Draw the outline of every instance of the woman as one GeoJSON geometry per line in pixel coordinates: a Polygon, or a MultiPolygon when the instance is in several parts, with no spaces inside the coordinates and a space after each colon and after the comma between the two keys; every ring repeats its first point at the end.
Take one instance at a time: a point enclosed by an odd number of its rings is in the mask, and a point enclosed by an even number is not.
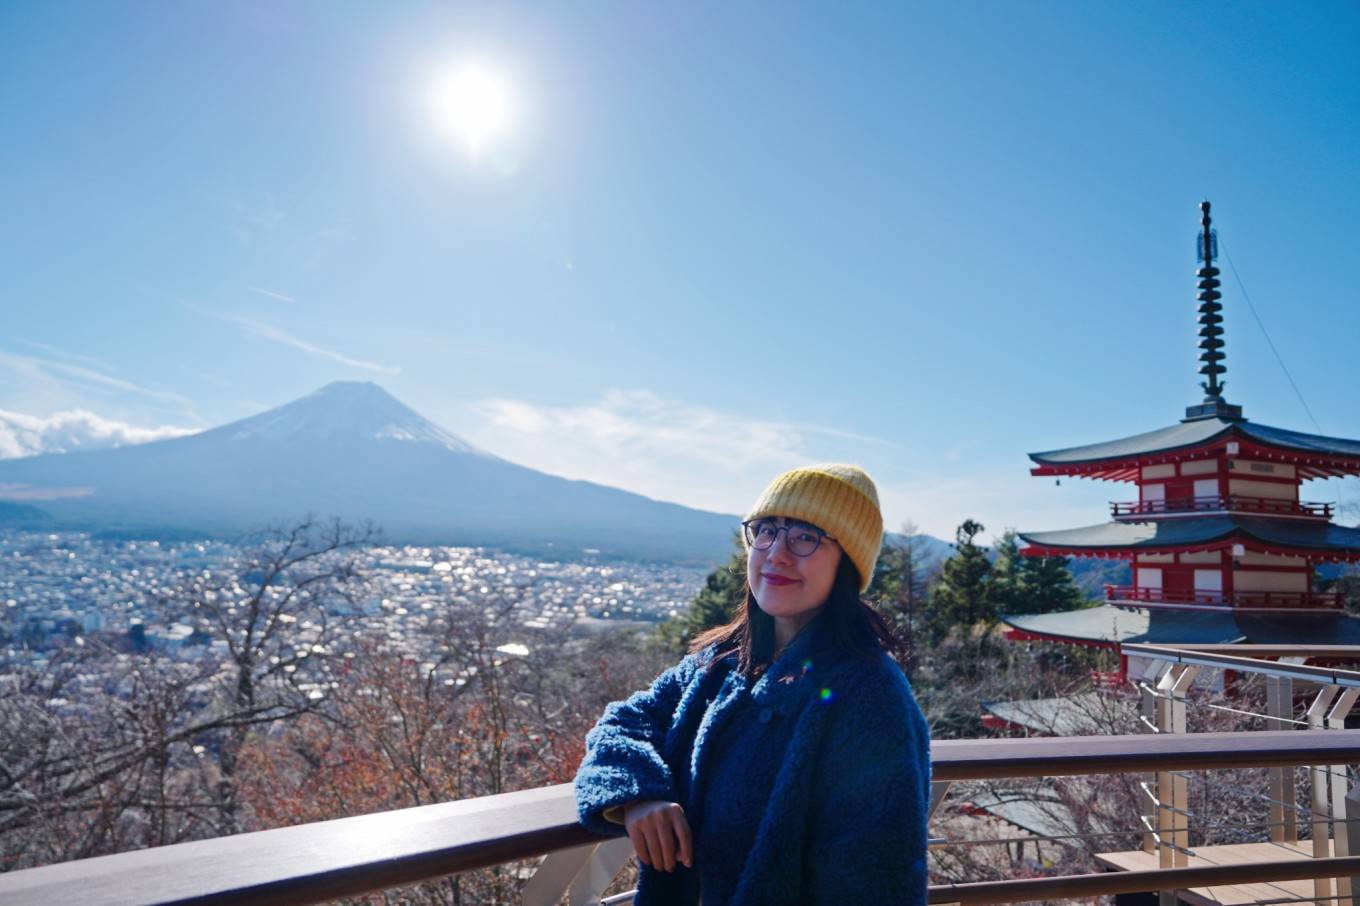
{"type": "Polygon", "coordinates": [[[858,466],[831,464],[791,470],[771,482],[743,522],[748,582],[746,601],[733,622],[696,638],[689,655],[656,679],[650,688],[609,706],[590,734],[574,785],[581,824],[598,834],[629,835],[642,868],[635,905],[728,906],[807,904],[924,904],[926,900],[926,823],[929,795],[928,730],[901,670],[886,652],[893,642],[884,622],[858,596],[867,589],[882,542],[882,519],[874,483],[858,466]]]}

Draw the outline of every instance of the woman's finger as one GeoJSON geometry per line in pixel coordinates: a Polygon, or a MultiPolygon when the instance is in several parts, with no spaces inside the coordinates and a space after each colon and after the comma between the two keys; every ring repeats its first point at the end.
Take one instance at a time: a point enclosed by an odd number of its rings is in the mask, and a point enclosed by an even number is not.
{"type": "Polygon", "coordinates": [[[692,842],[692,834],[682,807],[677,805],[671,811],[672,821],[676,838],[678,842],[678,859],[687,867],[693,867],[692,842]]]}
{"type": "Polygon", "coordinates": [[[675,867],[675,835],[672,824],[668,816],[670,809],[666,809],[649,816],[648,823],[655,833],[658,844],[658,864],[667,872],[673,871],[675,867]]]}
{"type": "Polygon", "coordinates": [[[644,865],[650,867],[652,863],[645,833],[640,822],[634,822],[628,829],[628,835],[634,847],[635,852],[640,862],[644,865]]]}

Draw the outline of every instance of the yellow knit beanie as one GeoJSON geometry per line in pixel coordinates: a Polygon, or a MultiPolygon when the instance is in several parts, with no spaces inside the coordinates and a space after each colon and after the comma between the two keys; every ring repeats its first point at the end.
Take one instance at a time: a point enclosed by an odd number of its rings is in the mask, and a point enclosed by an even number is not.
{"type": "Polygon", "coordinates": [[[869,587],[882,542],[883,523],[876,487],[865,471],[856,465],[832,463],[794,469],[777,476],[762,493],[746,517],[746,521],[768,516],[779,516],[806,521],[822,529],[835,539],[857,568],[861,577],[861,594],[869,587]]]}

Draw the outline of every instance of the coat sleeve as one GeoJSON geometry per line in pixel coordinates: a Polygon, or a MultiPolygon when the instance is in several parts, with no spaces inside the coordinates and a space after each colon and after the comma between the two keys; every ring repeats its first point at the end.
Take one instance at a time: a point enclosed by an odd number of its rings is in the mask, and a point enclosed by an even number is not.
{"type": "Polygon", "coordinates": [[[608,706],[597,723],[585,736],[585,754],[575,777],[574,788],[579,820],[584,827],[596,833],[615,836],[623,832],[620,825],[606,818],[606,811],[617,817],[616,808],[637,800],[658,800],[675,801],[676,795],[671,771],[663,756],[663,743],[683,694],[699,667],[698,657],[691,655],[661,674],[649,688],[608,706]]]}
{"type": "Polygon", "coordinates": [[[929,731],[901,670],[892,665],[896,675],[838,698],[839,707],[822,742],[807,850],[810,902],[822,906],[854,902],[916,906],[927,903],[927,823],[930,794],[929,731]]]}

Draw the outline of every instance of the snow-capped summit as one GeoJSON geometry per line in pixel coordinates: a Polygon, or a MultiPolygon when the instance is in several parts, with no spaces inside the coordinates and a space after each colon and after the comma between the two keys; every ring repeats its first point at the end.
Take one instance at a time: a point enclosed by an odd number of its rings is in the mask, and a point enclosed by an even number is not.
{"type": "Polygon", "coordinates": [[[302,398],[259,414],[216,429],[236,441],[287,443],[301,441],[334,441],[342,438],[432,443],[454,452],[490,456],[429,421],[373,382],[335,381],[302,398]]]}

